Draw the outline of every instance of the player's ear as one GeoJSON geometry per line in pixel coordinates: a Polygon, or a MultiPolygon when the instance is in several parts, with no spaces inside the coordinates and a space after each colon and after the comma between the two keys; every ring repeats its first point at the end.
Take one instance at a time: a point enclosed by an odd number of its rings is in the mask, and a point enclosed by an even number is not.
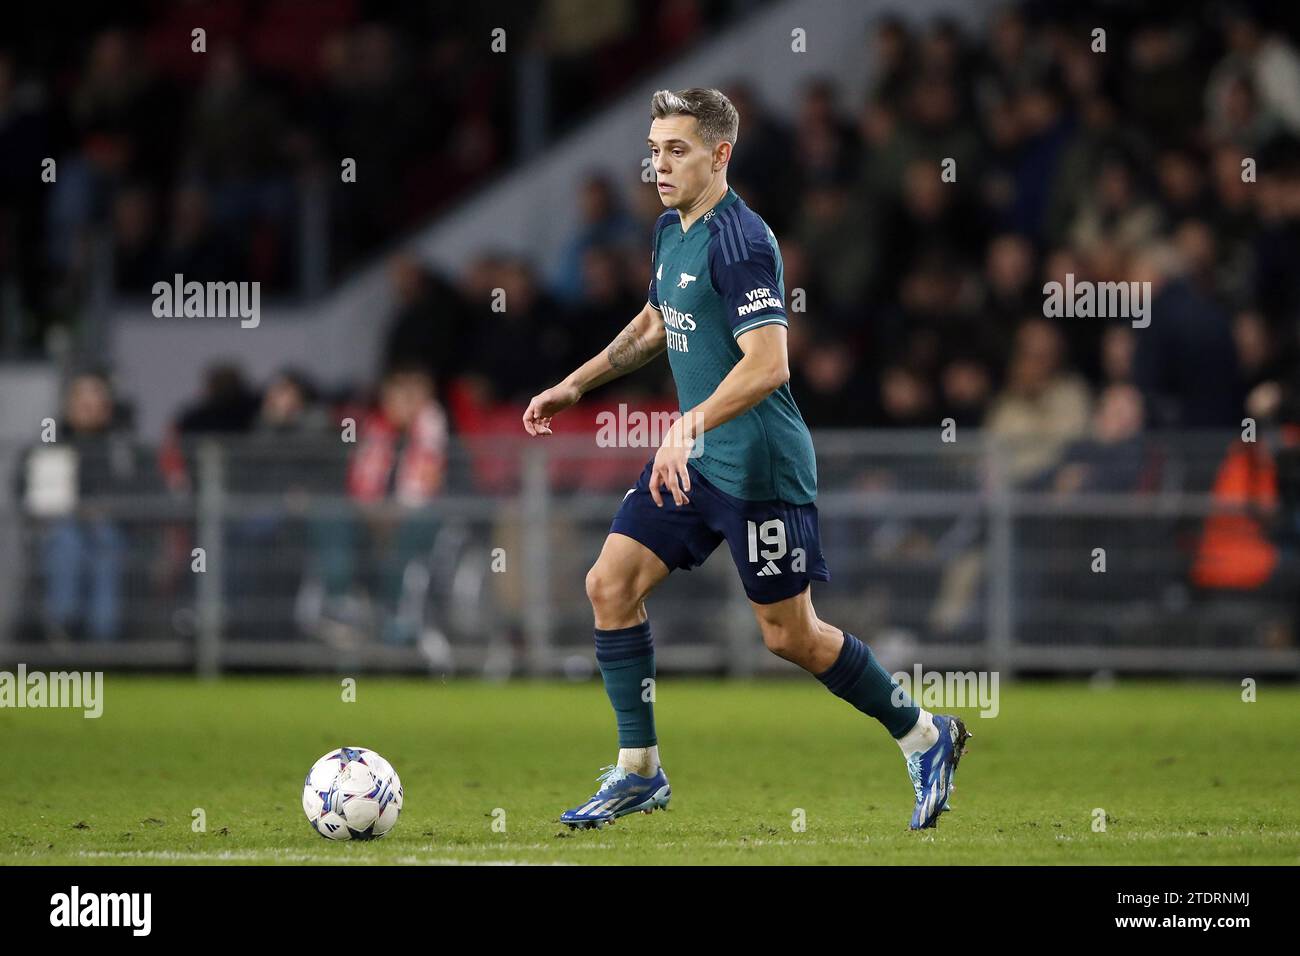
{"type": "Polygon", "coordinates": [[[714,167],[715,171],[727,165],[729,161],[732,149],[732,144],[723,140],[714,148],[714,167]]]}

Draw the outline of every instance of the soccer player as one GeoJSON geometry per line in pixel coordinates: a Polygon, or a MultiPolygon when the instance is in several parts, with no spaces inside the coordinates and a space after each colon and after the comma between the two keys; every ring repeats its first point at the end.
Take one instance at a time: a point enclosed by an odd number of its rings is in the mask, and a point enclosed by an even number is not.
{"type": "Polygon", "coordinates": [[[727,186],[727,166],[737,140],[739,117],[732,103],[716,89],[655,92],[648,143],[665,212],[654,225],[648,303],[606,350],[530,401],[522,421],[529,436],[549,436],[551,420],[589,391],[668,353],[682,412],[618,511],[585,587],[594,611],[596,657],[618,723],[618,762],[601,773],[598,792],[559,819],[573,827],[596,827],[638,810],[648,813],[668,805],[671,790],[660,760],[653,710],[654,649],[644,600],[673,570],[699,566],[725,540],[769,650],[814,674],[829,690],[881,723],[902,749],[916,798],[910,828],[932,828],[947,805],[957,765],[969,734],[958,717],[930,714],[915,705],[858,638],[817,618],[810,596],[810,582],[830,580],[820,546],[816,505],[816,467],[812,439],[788,388],[787,327],[780,251],[769,227],[727,186]]]}

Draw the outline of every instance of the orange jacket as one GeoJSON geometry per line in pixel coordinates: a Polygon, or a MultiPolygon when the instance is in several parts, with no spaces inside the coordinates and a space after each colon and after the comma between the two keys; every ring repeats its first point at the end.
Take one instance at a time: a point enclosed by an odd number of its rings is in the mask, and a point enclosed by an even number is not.
{"type": "Polygon", "coordinates": [[[1217,473],[1212,492],[1215,501],[1239,507],[1246,506],[1250,511],[1225,514],[1212,514],[1206,519],[1191,573],[1193,582],[1200,587],[1222,589],[1252,589],[1262,586],[1272,574],[1278,561],[1278,553],[1256,515],[1276,507],[1278,494],[1276,472],[1273,461],[1266,451],[1253,444],[1234,442],[1217,473]]]}

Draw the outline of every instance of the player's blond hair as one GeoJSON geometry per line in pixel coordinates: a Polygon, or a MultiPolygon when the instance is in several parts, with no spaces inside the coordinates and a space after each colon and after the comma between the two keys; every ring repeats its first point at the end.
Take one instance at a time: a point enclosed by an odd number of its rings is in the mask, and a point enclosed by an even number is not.
{"type": "Polygon", "coordinates": [[[738,136],[739,120],[738,112],[729,99],[719,90],[708,88],[691,88],[678,91],[660,90],[653,94],[651,102],[652,118],[660,119],[673,115],[695,116],[701,138],[710,149],[723,141],[735,144],[738,136]]]}

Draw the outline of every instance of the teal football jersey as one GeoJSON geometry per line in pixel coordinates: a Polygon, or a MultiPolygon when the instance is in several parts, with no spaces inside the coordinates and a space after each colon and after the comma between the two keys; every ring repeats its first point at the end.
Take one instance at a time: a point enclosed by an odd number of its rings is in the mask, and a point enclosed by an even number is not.
{"type": "MultiPolygon", "coordinates": [[[[743,355],[737,339],[748,331],[771,324],[789,325],[784,302],[782,261],[775,237],[764,221],[731,189],[724,198],[684,233],[677,210],[664,213],[655,224],[649,302],[662,316],[667,336],[667,350],[683,415],[710,396],[743,355]]],[[[728,494],[749,501],[777,500],[793,504],[808,504],[816,498],[816,463],[811,437],[786,383],[747,412],[703,434],[701,455],[691,461],[706,478],[728,494]]]]}

